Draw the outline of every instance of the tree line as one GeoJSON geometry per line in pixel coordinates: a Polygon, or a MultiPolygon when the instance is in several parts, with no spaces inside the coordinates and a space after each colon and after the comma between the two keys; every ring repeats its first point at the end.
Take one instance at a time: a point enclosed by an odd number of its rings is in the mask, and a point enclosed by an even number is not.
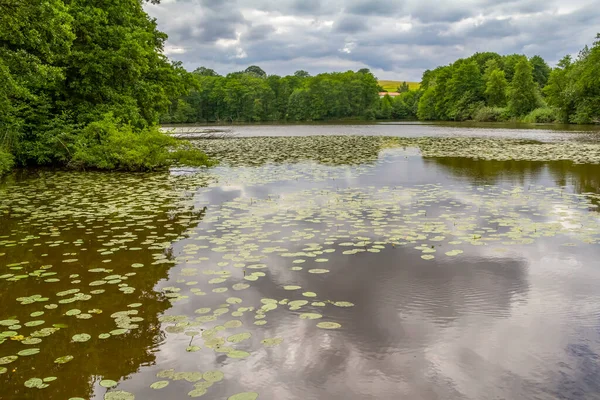
{"type": "Polygon", "coordinates": [[[250,66],[246,70],[222,76],[211,69],[200,67],[190,74],[190,81],[193,85],[186,95],[173,100],[167,112],[160,117],[162,123],[222,122],[250,122],[286,120],[293,121],[308,121],[363,117],[376,112],[379,106],[378,81],[368,69],[356,71],[325,73],[312,77],[308,72],[300,70],[289,76],[269,75],[258,66],[250,66]]]}
{"type": "Polygon", "coordinates": [[[143,9],[144,0],[95,1],[79,0],[13,0],[0,2],[0,175],[14,166],[61,165],[84,168],[143,170],[158,168],[179,160],[195,164],[205,164],[209,162],[203,154],[160,132],[158,126],[159,116],[171,102],[172,97],[184,94],[188,91],[187,73],[180,65],[169,61],[162,51],[167,36],[157,29],[156,21],[150,18],[143,9]]]}
{"type": "Polygon", "coordinates": [[[554,69],[541,57],[515,54],[503,56],[492,52],[477,53],[448,65],[425,71],[419,89],[411,91],[405,82],[398,89],[399,95],[379,97],[378,93],[383,91],[374,75],[367,69],[337,73],[327,73],[311,76],[305,71],[299,71],[289,76],[268,75],[259,66],[252,66],[243,71],[221,76],[213,70],[201,67],[190,74],[188,91],[185,95],[172,99],[168,111],[161,115],[161,123],[229,122],[296,121],[313,121],[348,118],[371,119],[405,119],[463,121],[519,121],[539,123],[600,123],[600,34],[591,48],[585,47],[575,60],[566,55],[554,69]]]}

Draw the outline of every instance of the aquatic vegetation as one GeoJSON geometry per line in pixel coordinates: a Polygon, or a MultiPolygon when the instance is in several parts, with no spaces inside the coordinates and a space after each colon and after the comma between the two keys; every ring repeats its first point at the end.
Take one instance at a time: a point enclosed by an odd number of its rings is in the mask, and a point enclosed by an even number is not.
{"type": "MultiPolygon", "coordinates": [[[[105,400],[133,399],[134,394],[114,388],[137,368],[118,374],[93,364],[88,367],[84,355],[87,351],[116,353],[140,351],[144,371],[150,371],[156,356],[151,350],[166,344],[181,358],[224,362],[229,366],[251,362],[262,353],[285,349],[294,341],[274,327],[284,318],[317,335],[343,335],[351,320],[342,318],[364,307],[358,300],[326,292],[323,288],[351,272],[345,261],[360,261],[361,268],[372,268],[372,261],[402,250],[424,265],[466,260],[479,247],[494,249],[529,245],[551,237],[571,247],[600,243],[600,219],[589,217],[600,197],[593,193],[574,194],[559,187],[531,185],[451,185],[431,184],[381,185],[368,175],[391,162],[418,155],[401,147],[418,148],[425,157],[447,157],[463,153],[464,157],[544,159],[560,152],[574,162],[600,160],[595,144],[481,140],[457,138],[309,137],[281,138],[217,139],[201,144],[210,155],[222,158],[223,166],[207,171],[187,171],[183,173],[131,175],[86,173],[43,173],[42,179],[18,181],[0,188],[0,284],[7,295],[0,316],[0,374],[10,374],[10,384],[24,391],[48,387],[54,381],[21,373],[34,364],[40,377],[48,370],[62,383],[70,369],[82,369],[85,376],[112,377],[97,383],[107,389],[105,400]],[[279,191],[273,183],[288,180],[293,183],[279,191]]],[[[164,370],[156,373],[157,382],[147,381],[143,384],[158,391],[179,380],[190,384],[185,390],[191,398],[210,394],[211,385],[231,379],[215,365],[193,371],[164,370]]],[[[249,391],[229,398],[250,399],[259,394],[249,391]]]]}

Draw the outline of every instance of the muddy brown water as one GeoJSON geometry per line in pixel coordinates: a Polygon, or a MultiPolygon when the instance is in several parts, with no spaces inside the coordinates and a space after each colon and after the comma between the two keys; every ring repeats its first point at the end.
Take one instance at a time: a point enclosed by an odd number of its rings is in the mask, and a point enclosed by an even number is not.
{"type": "MultiPolygon", "coordinates": [[[[461,158],[422,158],[415,149],[384,149],[373,160],[357,165],[318,165],[309,160],[252,167],[223,166],[203,172],[177,168],[168,173],[138,174],[52,171],[24,171],[4,178],[0,185],[0,365],[0,399],[184,399],[188,398],[225,399],[593,399],[600,398],[600,220],[597,206],[600,192],[600,165],[574,165],[570,162],[484,161],[461,158]],[[63,364],[54,361],[67,355],[73,359],[63,364]]],[[[307,130],[386,135],[399,126],[375,125],[347,129],[329,126],[234,127],[238,135],[305,135],[307,130]]],[[[594,140],[595,133],[540,130],[500,130],[491,133],[503,137],[527,137],[539,140],[594,140]]],[[[470,129],[436,126],[434,135],[481,135],[470,129]]],[[[430,127],[421,126],[422,133],[432,136],[430,127]]],[[[413,125],[407,135],[418,135],[413,125]]]]}

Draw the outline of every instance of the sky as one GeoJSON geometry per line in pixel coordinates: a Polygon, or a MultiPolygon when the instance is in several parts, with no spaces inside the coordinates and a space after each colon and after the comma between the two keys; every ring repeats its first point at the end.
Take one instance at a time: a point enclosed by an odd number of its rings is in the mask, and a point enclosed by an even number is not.
{"type": "Polygon", "coordinates": [[[552,66],[566,54],[576,55],[583,46],[592,43],[600,29],[600,0],[472,0],[454,1],[432,0],[162,0],[159,5],[146,5],[147,12],[157,19],[159,29],[170,35],[164,50],[171,59],[182,61],[189,71],[201,66],[214,69],[221,74],[242,70],[251,65],[258,65],[269,74],[287,75],[303,68],[312,74],[368,68],[380,79],[419,81],[424,70],[447,64],[477,52],[490,51],[507,54],[541,55],[552,66]]]}

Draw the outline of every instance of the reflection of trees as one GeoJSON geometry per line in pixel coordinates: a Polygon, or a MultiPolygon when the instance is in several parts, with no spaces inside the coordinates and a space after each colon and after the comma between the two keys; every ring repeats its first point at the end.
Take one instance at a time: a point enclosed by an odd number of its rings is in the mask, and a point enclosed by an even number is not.
{"type": "Polygon", "coordinates": [[[443,167],[457,177],[466,177],[476,183],[485,184],[493,184],[506,180],[516,183],[523,184],[528,177],[539,178],[544,171],[548,171],[552,176],[558,186],[567,186],[571,185],[576,193],[582,193],[589,192],[596,193],[600,192],[600,164],[575,164],[570,161],[500,161],[478,160],[467,158],[427,158],[426,161],[443,167]]]}
{"type": "Polygon", "coordinates": [[[505,161],[477,160],[469,158],[448,157],[442,158],[425,158],[426,162],[441,166],[446,170],[458,177],[464,177],[478,184],[495,184],[502,180],[508,180],[515,183],[523,184],[528,177],[537,178],[542,172],[544,168],[544,163],[532,161],[505,161]]]}
{"type": "MultiPolygon", "coordinates": [[[[89,186],[73,186],[73,181],[55,179],[51,189],[56,192],[39,203],[64,209],[64,205],[58,206],[60,195],[68,188],[74,200],[77,196],[85,197],[87,191],[98,190],[97,196],[109,202],[137,192],[142,198],[127,198],[123,201],[144,204],[139,207],[133,206],[127,215],[120,215],[119,210],[94,217],[94,212],[100,212],[103,203],[73,204],[78,213],[69,215],[53,215],[46,212],[36,215],[34,190],[25,188],[37,182],[23,182],[19,189],[32,191],[31,206],[18,217],[0,219],[0,236],[8,236],[10,240],[19,240],[30,235],[38,238],[29,240],[16,247],[0,247],[0,253],[7,253],[0,260],[2,264],[29,261],[23,271],[30,272],[39,269],[41,265],[54,265],[49,271],[56,272],[60,282],[48,283],[41,278],[30,277],[16,282],[0,281],[0,319],[15,315],[22,323],[38,319],[46,321],[42,326],[18,329],[19,334],[27,336],[36,330],[59,323],[69,325],[35,345],[26,346],[16,341],[7,341],[0,345],[0,356],[10,355],[29,347],[40,347],[41,354],[20,358],[9,366],[10,372],[0,376],[0,399],[66,399],[72,397],[92,398],[95,377],[118,381],[137,371],[141,366],[154,363],[155,355],[152,351],[163,339],[158,316],[172,305],[162,294],[153,290],[158,281],[167,278],[173,262],[154,264],[157,253],[172,261],[170,248],[147,250],[149,246],[167,243],[181,236],[188,227],[195,225],[203,218],[205,210],[191,210],[181,206],[177,190],[168,191],[168,185],[162,185],[165,195],[153,196],[151,192],[146,193],[148,175],[99,175],[86,176],[89,186]],[[118,328],[110,314],[135,309],[127,306],[133,303],[141,303],[136,317],[142,317],[143,321],[133,322],[139,326],[125,334],[102,340],[97,336],[118,328]],[[90,300],[61,304],[55,310],[46,310],[43,306],[72,296],[57,297],[55,293],[75,288],[87,294],[96,289],[104,289],[106,293],[93,295],[90,300]],[[59,378],[43,390],[25,388],[23,384],[29,378],[50,376],[59,378]],[[37,294],[51,298],[48,302],[20,306],[15,298],[37,294]],[[109,275],[123,275],[135,272],[120,283],[89,286],[91,282],[100,280],[109,275]],[[93,309],[102,309],[102,314],[92,314],[92,319],[80,319],[63,315],[69,309],[80,309],[84,314],[93,309]],[[93,338],[85,343],[71,343],[71,336],[87,332],[93,338]],[[52,362],[65,354],[74,356],[74,360],[60,367],[52,362]],[[118,284],[125,284],[136,289],[132,294],[124,294],[118,284]],[[36,318],[28,317],[33,311],[45,311],[44,315],[36,318]],[[62,245],[50,247],[48,241],[65,241],[62,245]],[[107,268],[110,272],[89,272],[95,268],[107,268]],[[62,263],[62,259],[77,258],[75,263],[62,263]],[[93,189],[94,179],[101,181],[101,185],[93,189]],[[143,268],[131,268],[134,263],[144,264],[143,268]],[[108,249],[113,249],[113,254],[100,254],[108,249]],[[139,247],[143,250],[136,251],[127,249],[139,247]],[[49,232],[57,232],[53,237],[49,232]]],[[[11,213],[19,214],[15,204],[11,213]]]]}

